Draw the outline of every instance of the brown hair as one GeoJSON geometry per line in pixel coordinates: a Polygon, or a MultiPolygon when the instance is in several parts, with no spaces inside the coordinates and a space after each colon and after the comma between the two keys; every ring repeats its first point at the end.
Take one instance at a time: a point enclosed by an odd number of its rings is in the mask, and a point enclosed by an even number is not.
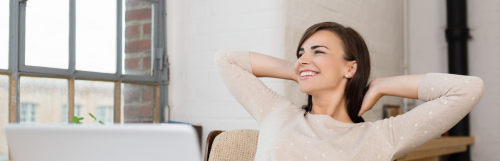
{"type": "MultiPolygon", "coordinates": [[[[369,88],[369,84],[367,84],[370,74],[371,67],[370,62],[369,52],[365,42],[360,34],[352,28],[344,26],[335,22],[321,22],[313,25],[306,30],[301,39],[298,45],[296,54],[299,59],[299,50],[303,43],[311,36],[318,31],[323,30],[331,31],[339,36],[342,41],[342,44],[344,52],[343,58],[347,61],[351,61],[356,60],[357,64],[357,70],[353,77],[348,78],[346,87],[344,93],[344,97],[346,98],[347,108],[347,112],[351,120],[355,123],[364,122],[364,119],[358,115],[361,108],[362,102],[365,95],[369,88]]],[[[306,112],[306,114],[312,110],[312,95],[307,95],[308,103],[302,107],[306,112]]]]}

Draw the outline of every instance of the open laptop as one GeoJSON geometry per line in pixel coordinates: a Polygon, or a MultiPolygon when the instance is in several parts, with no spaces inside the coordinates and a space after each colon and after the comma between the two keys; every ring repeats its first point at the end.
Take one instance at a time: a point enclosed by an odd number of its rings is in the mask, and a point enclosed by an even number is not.
{"type": "Polygon", "coordinates": [[[16,161],[123,161],[201,161],[201,153],[197,136],[194,129],[191,125],[173,124],[147,125],[139,125],[137,124],[129,125],[34,125],[10,124],[5,126],[5,129],[11,156],[11,160],[16,161]]]}

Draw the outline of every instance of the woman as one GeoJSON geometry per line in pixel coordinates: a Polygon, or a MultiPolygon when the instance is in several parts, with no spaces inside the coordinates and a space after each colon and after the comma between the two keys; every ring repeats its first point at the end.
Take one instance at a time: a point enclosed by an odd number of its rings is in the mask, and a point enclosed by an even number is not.
{"type": "Polygon", "coordinates": [[[306,30],[298,46],[297,53],[298,59],[295,64],[276,58],[253,52],[241,50],[237,51],[219,50],[215,58],[220,74],[228,89],[238,101],[260,124],[259,140],[255,160],[337,160],[342,161],[351,160],[355,161],[376,160],[385,161],[399,158],[440,135],[458,123],[477,103],[483,95],[484,88],[483,81],[479,77],[439,73],[432,73],[416,75],[407,75],[373,79],[367,87],[370,71],[370,63],[368,50],[362,37],[353,29],[333,22],[324,22],[313,25],[306,30]],[[402,115],[372,122],[365,122],[360,116],[369,109],[384,95],[396,96],[422,100],[427,102],[402,115]],[[264,85],[257,77],[270,77],[293,80],[299,84],[300,91],[308,94],[308,104],[301,108],[264,85]]]}

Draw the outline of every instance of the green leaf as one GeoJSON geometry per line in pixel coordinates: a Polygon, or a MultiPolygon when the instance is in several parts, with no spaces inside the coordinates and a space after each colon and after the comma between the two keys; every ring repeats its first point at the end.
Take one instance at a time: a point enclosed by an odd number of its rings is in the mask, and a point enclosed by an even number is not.
{"type": "Polygon", "coordinates": [[[71,123],[75,123],[79,122],[79,121],[78,117],[74,116],[71,123]]]}
{"type": "Polygon", "coordinates": [[[95,119],[93,120],[97,120],[95,116],[90,113],[88,114],[93,118],[95,119]]]}
{"type": "Polygon", "coordinates": [[[85,118],[81,117],[80,118],[76,116],[74,116],[71,123],[80,124],[83,122],[79,122],[85,118]]]}
{"type": "Polygon", "coordinates": [[[100,124],[105,125],[102,121],[99,121],[100,124]]]}

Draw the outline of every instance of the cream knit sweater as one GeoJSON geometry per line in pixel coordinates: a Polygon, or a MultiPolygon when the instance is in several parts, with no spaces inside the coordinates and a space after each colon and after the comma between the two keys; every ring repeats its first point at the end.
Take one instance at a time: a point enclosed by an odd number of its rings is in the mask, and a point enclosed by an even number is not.
{"type": "Polygon", "coordinates": [[[356,123],[347,123],[338,121],[327,115],[308,114],[304,116],[305,111],[284,97],[271,90],[253,74],[249,57],[249,51],[239,50],[219,50],[215,57],[215,62],[222,79],[231,93],[242,106],[256,119],[260,126],[257,150],[255,160],[276,160],[280,161],[297,160],[364,161],[391,161],[403,156],[453,127],[457,123],[476,105],[483,95],[484,87],[482,79],[478,77],[439,73],[428,73],[422,79],[418,88],[418,99],[427,102],[402,115],[372,122],[356,123]]]}

